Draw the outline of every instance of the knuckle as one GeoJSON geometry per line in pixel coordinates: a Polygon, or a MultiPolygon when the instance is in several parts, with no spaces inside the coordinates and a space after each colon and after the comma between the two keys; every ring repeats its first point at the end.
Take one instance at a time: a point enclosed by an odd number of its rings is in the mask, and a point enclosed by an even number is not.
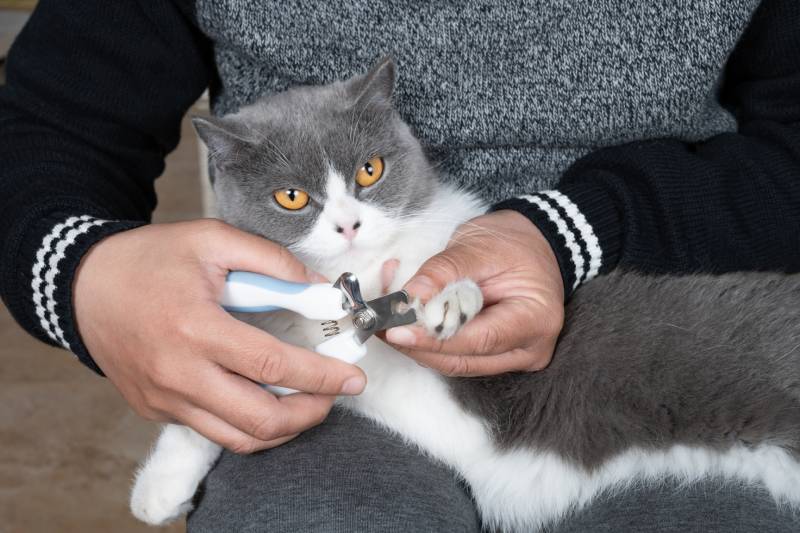
{"type": "MultiPolygon", "coordinates": [[[[155,388],[163,390],[172,388],[174,372],[172,364],[164,357],[160,357],[152,361],[149,370],[149,380],[155,388]]],[[[152,393],[145,396],[145,402],[149,405],[154,401],[152,393]]]]}
{"type": "Polygon", "coordinates": [[[528,366],[526,370],[533,372],[537,372],[543,370],[547,367],[547,363],[543,362],[539,360],[536,360],[528,366]]]}
{"type": "Polygon", "coordinates": [[[481,332],[482,334],[476,338],[476,353],[481,354],[485,354],[494,353],[500,341],[502,336],[498,329],[498,326],[494,324],[490,324],[481,332]]]}
{"type": "Polygon", "coordinates": [[[164,418],[162,414],[165,406],[163,400],[160,395],[150,393],[144,395],[136,408],[135,406],[136,413],[148,420],[155,421],[159,421],[164,418]]]}
{"type": "Polygon", "coordinates": [[[311,419],[312,426],[316,426],[322,424],[326,419],[329,412],[328,408],[323,409],[319,409],[311,419]]]}
{"type": "Polygon", "coordinates": [[[282,384],[286,376],[286,366],[283,357],[276,353],[271,351],[262,351],[256,359],[257,363],[256,375],[261,382],[267,384],[282,384]]]}
{"type": "Polygon", "coordinates": [[[469,364],[466,357],[460,356],[451,356],[446,359],[442,373],[449,377],[453,377],[462,376],[468,373],[469,368],[469,364]]]}
{"type": "Polygon", "coordinates": [[[434,339],[431,339],[431,347],[430,351],[432,351],[438,353],[442,353],[445,347],[445,340],[440,339],[436,338],[432,338],[434,339]]]}
{"type": "Polygon", "coordinates": [[[454,252],[451,251],[438,254],[428,260],[427,265],[430,272],[443,278],[448,279],[453,276],[457,277],[461,269],[458,260],[454,256],[454,252]]]}
{"type": "Polygon", "coordinates": [[[278,425],[274,417],[270,416],[264,416],[254,422],[252,429],[249,433],[256,439],[263,441],[267,441],[272,440],[280,436],[278,425]]]}
{"type": "Polygon", "coordinates": [[[435,336],[438,335],[435,330],[429,330],[427,335],[418,338],[414,345],[415,349],[422,350],[434,353],[441,353],[445,346],[446,341],[435,336]]]}
{"type": "Polygon", "coordinates": [[[333,391],[337,392],[342,386],[335,387],[334,379],[328,372],[319,372],[309,377],[310,382],[306,387],[302,387],[308,392],[315,393],[320,393],[326,391],[333,391]]]}
{"type": "Polygon", "coordinates": [[[321,401],[312,408],[310,415],[310,423],[312,427],[320,424],[324,422],[328,415],[332,406],[332,402],[321,401]]]}
{"type": "Polygon", "coordinates": [[[190,341],[196,339],[199,335],[199,321],[191,319],[182,315],[181,317],[176,317],[171,320],[172,324],[172,328],[179,338],[185,341],[190,341]]]}
{"type": "Polygon", "coordinates": [[[525,356],[528,362],[525,370],[532,371],[539,371],[545,369],[549,364],[551,360],[551,355],[545,354],[529,351],[525,351],[525,356]]]}
{"type": "Polygon", "coordinates": [[[225,448],[238,455],[246,455],[251,454],[259,450],[259,442],[257,439],[250,437],[240,437],[233,440],[226,444],[223,444],[225,448]]]}

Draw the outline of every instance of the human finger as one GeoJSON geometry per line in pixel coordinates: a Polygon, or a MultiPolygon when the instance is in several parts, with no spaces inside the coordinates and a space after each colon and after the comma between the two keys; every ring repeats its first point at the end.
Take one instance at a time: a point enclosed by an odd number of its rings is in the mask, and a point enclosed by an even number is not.
{"type": "Polygon", "coordinates": [[[451,283],[466,278],[479,282],[479,274],[483,269],[478,258],[473,254],[467,253],[464,248],[457,246],[446,250],[429,258],[418,270],[406,284],[404,288],[409,294],[410,300],[417,299],[424,303],[451,283]]]}
{"type": "Polygon", "coordinates": [[[309,269],[286,248],[260,236],[246,232],[215,219],[209,219],[207,222],[210,228],[204,235],[204,248],[208,262],[230,270],[242,270],[260,273],[295,282],[324,282],[325,278],[309,269]]]}
{"type": "Polygon", "coordinates": [[[495,355],[507,352],[526,345],[532,338],[557,336],[557,317],[552,318],[535,316],[530,305],[516,298],[509,298],[495,305],[484,308],[478,315],[469,322],[454,336],[446,340],[439,340],[420,326],[405,326],[387,330],[386,339],[389,343],[415,350],[455,355],[495,355]]]}
{"type": "Polygon", "coordinates": [[[335,397],[318,395],[296,394],[304,398],[297,398],[291,401],[283,401],[258,385],[244,378],[221,369],[212,367],[207,371],[201,386],[194,385],[187,393],[187,398],[195,405],[218,417],[247,435],[266,442],[304,431],[322,422],[329,412],[335,397]]]}
{"type": "Polygon", "coordinates": [[[218,308],[210,313],[209,319],[204,321],[198,336],[202,336],[208,356],[222,367],[257,382],[286,387],[305,392],[329,395],[348,395],[359,394],[366,386],[366,376],[360,368],[337,359],[320,355],[309,350],[285,343],[261,330],[238,320],[218,308]]]}
{"type": "Polygon", "coordinates": [[[276,447],[294,438],[300,433],[283,435],[275,439],[266,441],[258,439],[241,431],[218,417],[202,409],[187,403],[181,410],[179,419],[182,424],[190,427],[208,439],[235,453],[242,454],[248,454],[261,450],[276,447]]]}
{"type": "Polygon", "coordinates": [[[457,355],[411,350],[404,350],[404,353],[425,367],[431,368],[447,376],[456,377],[470,377],[492,375],[515,371],[536,371],[546,367],[551,357],[551,352],[545,349],[538,351],[523,349],[517,349],[502,354],[485,356],[475,355],[457,355]]]}

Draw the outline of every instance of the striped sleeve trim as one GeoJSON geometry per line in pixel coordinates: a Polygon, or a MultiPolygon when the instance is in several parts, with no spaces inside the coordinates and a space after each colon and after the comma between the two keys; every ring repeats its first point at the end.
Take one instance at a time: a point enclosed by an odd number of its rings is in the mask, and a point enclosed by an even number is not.
{"type": "Polygon", "coordinates": [[[576,240],[575,234],[567,224],[564,219],[548,200],[540,195],[528,195],[521,198],[533,204],[545,213],[547,217],[556,227],[556,229],[565,242],[570,254],[570,259],[573,271],[571,278],[573,281],[571,288],[573,291],[581,282],[585,274],[584,266],[583,249],[576,240]]]}
{"type": "Polygon", "coordinates": [[[54,226],[44,238],[36,254],[36,258],[32,272],[33,276],[31,284],[35,312],[41,326],[47,335],[55,342],[67,349],[73,350],[66,338],[62,328],[59,305],[55,297],[56,289],[56,277],[60,273],[59,265],[66,256],[69,248],[75,244],[77,238],[82,235],[87,234],[94,228],[110,222],[107,220],[99,219],[88,215],[70,217],[54,226]]]}
{"type": "Polygon", "coordinates": [[[9,297],[10,309],[21,325],[42,340],[64,348],[74,353],[81,362],[102,376],[101,371],[89,353],[79,333],[73,307],[73,279],[82,259],[92,246],[110,235],[144,225],[147,221],[105,219],[89,214],[78,215],[72,210],[53,209],[42,214],[26,225],[31,238],[19,241],[25,246],[17,250],[17,271],[23,282],[18,293],[9,297]]]}
{"type": "Polygon", "coordinates": [[[579,286],[600,274],[604,266],[603,251],[595,230],[575,203],[565,194],[557,190],[547,190],[502,202],[493,206],[492,210],[509,209],[519,211],[537,225],[552,247],[558,261],[564,282],[565,293],[567,297],[579,286]]]}
{"type": "Polygon", "coordinates": [[[590,280],[598,275],[603,264],[603,255],[599,240],[595,234],[593,227],[590,225],[583,213],[580,212],[576,204],[570,200],[567,196],[556,190],[552,190],[541,193],[553,199],[563,210],[568,226],[577,230],[582,247],[583,252],[588,254],[589,260],[585,273],[580,283],[590,280]]]}

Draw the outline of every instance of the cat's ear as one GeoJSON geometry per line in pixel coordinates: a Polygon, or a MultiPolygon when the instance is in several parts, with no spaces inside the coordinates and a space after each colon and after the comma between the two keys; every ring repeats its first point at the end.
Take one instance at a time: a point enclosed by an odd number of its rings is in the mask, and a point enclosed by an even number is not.
{"type": "Polygon", "coordinates": [[[199,137],[203,140],[209,151],[209,158],[218,166],[223,166],[229,155],[238,153],[243,146],[251,143],[233,120],[214,117],[201,117],[197,116],[192,118],[192,123],[199,137]]]}
{"type": "Polygon", "coordinates": [[[396,67],[392,58],[388,56],[383,58],[374,65],[367,74],[353,78],[349,83],[349,90],[357,103],[363,103],[374,101],[390,104],[394,90],[396,78],[396,67]]]}

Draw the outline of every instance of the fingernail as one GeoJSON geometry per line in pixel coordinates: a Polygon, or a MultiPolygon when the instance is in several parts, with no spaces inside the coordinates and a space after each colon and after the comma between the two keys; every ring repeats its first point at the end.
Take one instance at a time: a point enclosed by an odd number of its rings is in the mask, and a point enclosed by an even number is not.
{"type": "Polygon", "coordinates": [[[347,379],[341,389],[341,394],[348,395],[355,395],[359,394],[364,390],[366,383],[365,378],[358,376],[347,379]]]}
{"type": "Polygon", "coordinates": [[[434,282],[426,276],[422,275],[412,279],[405,288],[409,294],[423,299],[432,295],[436,288],[434,282]]]}
{"type": "Polygon", "coordinates": [[[410,346],[415,343],[416,337],[410,329],[405,327],[398,327],[387,330],[386,335],[386,339],[391,343],[401,345],[410,346]]]}

